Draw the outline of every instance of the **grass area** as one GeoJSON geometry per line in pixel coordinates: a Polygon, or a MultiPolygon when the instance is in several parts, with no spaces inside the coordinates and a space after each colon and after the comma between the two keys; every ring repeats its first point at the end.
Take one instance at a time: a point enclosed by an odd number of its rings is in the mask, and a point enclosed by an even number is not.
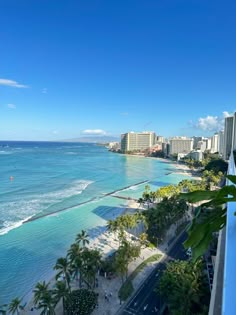
{"type": "Polygon", "coordinates": [[[142,271],[144,268],[144,267],[153,262],[155,262],[159,260],[162,256],[163,255],[158,254],[154,254],[156,255],[151,256],[145,260],[132,272],[128,278],[121,287],[119,291],[119,295],[120,299],[124,301],[132,294],[134,289],[132,284],[132,280],[136,277],[138,273],[142,271]]]}
{"type": "Polygon", "coordinates": [[[127,279],[121,287],[118,294],[120,299],[123,301],[124,301],[132,294],[134,289],[132,283],[132,281],[128,279],[127,279]]]}
{"type": "Polygon", "coordinates": [[[151,248],[156,249],[157,246],[150,242],[149,243],[147,247],[151,248]]]}
{"type": "Polygon", "coordinates": [[[145,266],[146,266],[150,263],[155,262],[161,258],[163,256],[159,254],[154,254],[156,255],[151,256],[145,260],[133,271],[129,277],[129,278],[131,281],[136,277],[139,272],[143,270],[145,266]]]}

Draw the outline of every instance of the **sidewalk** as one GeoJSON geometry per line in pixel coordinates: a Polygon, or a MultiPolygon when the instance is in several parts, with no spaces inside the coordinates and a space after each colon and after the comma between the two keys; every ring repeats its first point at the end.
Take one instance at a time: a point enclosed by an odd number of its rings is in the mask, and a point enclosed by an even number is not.
{"type": "MultiPolygon", "coordinates": [[[[95,290],[99,294],[98,303],[98,308],[94,310],[93,315],[110,315],[114,314],[118,311],[121,306],[120,301],[118,297],[118,292],[122,284],[120,277],[110,280],[106,279],[100,276],[98,278],[99,288],[95,290]],[[106,293],[108,297],[108,301],[105,298],[106,293]],[[112,292],[112,296],[108,295],[112,292]]],[[[151,256],[157,254],[161,254],[163,258],[163,253],[158,249],[153,249],[147,248],[143,249],[139,258],[129,264],[129,275],[145,260],[151,256]]],[[[157,263],[152,263],[144,268],[135,278],[132,282],[133,283],[134,291],[136,291],[140,285],[148,276],[155,267],[157,263]]]]}

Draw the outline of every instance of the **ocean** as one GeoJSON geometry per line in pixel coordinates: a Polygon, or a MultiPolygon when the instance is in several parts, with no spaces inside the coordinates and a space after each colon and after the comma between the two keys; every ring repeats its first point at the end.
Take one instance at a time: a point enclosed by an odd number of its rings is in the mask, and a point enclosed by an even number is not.
{"type": "Polygon", "coordinates": [[[84,229],[88,232],[91,238],[98,236],[105,229],[106,221],[119,215],[127,204],[127,200],[114,197],[108,193],[117,191],[118,196],[140,198],[147,182],[153,191],[162,186],[177,183],[188,176],[177,174],[174,165],[158,159],[143,158],[112,153],[102,146],[98,146],[94,144],[78,143],[28,142],[11,142],[0,142],[0,304],[7,303],[14,297],[20,297],[26,302],[29,298],[36,282],[51,278],[54,274],[53,267],[58,257],[62,257],[79,232],[84,229]]]}

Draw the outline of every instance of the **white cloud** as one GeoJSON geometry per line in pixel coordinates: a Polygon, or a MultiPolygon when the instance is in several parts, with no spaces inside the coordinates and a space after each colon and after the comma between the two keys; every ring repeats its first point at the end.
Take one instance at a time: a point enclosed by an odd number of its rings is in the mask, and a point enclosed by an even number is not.
{"type": "Polygon", "coordinates": [[[16,107],[16,105],[12,104],[7,104],[8,108],[13,109],[17,108],[16,107]]]}
{"type": "Polygon", "coordinates": [[[223,114],[223,118],[225,118],[233,115],[233,113],[230,113],[226,111],[224,111],[223,114]]]}
{"type": "Polygon", "coordinates": [[[107,134],[106,131],[99,129],[94,129],[92,130],[89,129],[82,131],[82,134],[91,135],[105,135],[107,134]]]}
{"type": "Polygon", "coordinates": [[[127,112],[122,112],[121,115],[124,116],[128,116],[130,114],[127,112]]]}
{"type": "Polygon", "coordinates": [[[17,82],[12,80],[6,79],[0,79],[0,85],[12,87],[21,88],[28,88],[29,86],[21,84],[20,84],[17,82]]]}
{"type": "Polygon", "coordinates": [[[212,116],[208,115],[208,116],[203,118],[199,118],[197,123],[195,125],[196,128],[206,131],[218,131],[224,128],[224,121],[225,117],[228,117],[233,115],[225,111],[221,114],[224,114],[220,117],[216,116],[212,116]]]}
{"type": "Polygon", "coordinates": [[[58,130],[53,130],[52,133],[54,134],[58,134],[59,133],[58,130]]]}
{"type": "Polygon", "coordinates": [[[47,94],[48,91],[47,88],[43,88],[42,91],[43,94],[47,94]]]}

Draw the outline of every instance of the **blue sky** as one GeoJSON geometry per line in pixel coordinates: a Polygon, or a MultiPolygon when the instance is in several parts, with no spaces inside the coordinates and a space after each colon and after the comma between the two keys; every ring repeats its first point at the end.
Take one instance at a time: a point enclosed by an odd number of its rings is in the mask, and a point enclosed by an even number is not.
{"type": "Polygon", "coordinates": [[[222,126],[223,116],[236,110],[236,4],[234,0],[215,1],[199,0],[121,0],[117,1],[105,0],[84,1],[58,0],[9,0],[0,2],[0,140],[48,140],[73,138],[91,134],[101,134],[116,135],[128,131],[152,130],[164,136],[183,135],[209,135],[222,126]]]}

